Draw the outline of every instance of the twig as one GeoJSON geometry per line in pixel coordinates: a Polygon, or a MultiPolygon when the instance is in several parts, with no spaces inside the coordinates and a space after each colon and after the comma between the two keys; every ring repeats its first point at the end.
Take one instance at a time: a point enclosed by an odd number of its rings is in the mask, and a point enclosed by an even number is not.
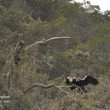
{"type": "Polygon", "coordinates": [[[41,45],[43,45],[53,40],[68,39],[71,37],[67,37],[63,36],[61,37],[53,37],[46,40],[37,41],[34,43],[26,47],[25,46],[25,50],[27,50],[34,46],[41,45]]]}

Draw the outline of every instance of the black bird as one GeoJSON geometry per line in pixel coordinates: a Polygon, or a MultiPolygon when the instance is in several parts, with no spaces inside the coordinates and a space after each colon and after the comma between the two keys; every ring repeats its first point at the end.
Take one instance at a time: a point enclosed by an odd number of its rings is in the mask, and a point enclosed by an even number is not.
{"type": "Polygon", "coordinates": [[[97,85],[99,82],[97,79],[89,75],[87,76],[86,76],[82,79],[77,79],[74,77],[75,78],[69,77],[67,77],[66,80],[66,84],[71,86],[70,89],[72,90],[76,90],[77,89],[79,91],[83,92],[87,92],[87,89],[86,91],[85,86],[87,86],[89,84],[97,85]],[[75,87],[75,85],[76,85],[76,86],[75,87]]]}

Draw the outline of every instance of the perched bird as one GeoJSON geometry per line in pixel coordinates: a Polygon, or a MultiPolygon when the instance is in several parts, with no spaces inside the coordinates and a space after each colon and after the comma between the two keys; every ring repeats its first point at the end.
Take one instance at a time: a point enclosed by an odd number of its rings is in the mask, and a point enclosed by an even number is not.
{"type": "Polygon", "coordinates": [[[66,84],[71,86],[70,89],[72,90],[76,90],[77,88],[77,91],[86,92],[88,91],[85,89],[85,86],[89,85],[87,84],[97,85],[99,82],[97,79],[89,75],[87,76],[86,76],[82,79],[76,79],[75,77],[71,78],[73,77],[67,77],[66,80],[66,84]]]}

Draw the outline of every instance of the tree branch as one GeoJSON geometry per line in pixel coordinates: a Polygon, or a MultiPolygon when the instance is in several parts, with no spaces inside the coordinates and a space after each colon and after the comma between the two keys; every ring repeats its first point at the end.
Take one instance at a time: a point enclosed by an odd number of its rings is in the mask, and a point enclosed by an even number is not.
{"type": "Polygon", "coordinates": [[[80,87],[74,84],[70,86],[59,86],[52,84],[44,85],[46,84],[37,83],[35,84],[34,84],[23,91],[24,94],[28,93],[29,91],[36,87],[45,88],[43,89],[55,88],[68,95],[70,95],[70,93],[63,90],[62,88],[69,88],[73,86],[74,86],[81,89],[80,87]]]}
{"type": "Polygon", "coordinates": [[[26,47],[25,46],[25,50],[27,50],[33,47],[34,46],[47,44],[49,42],[53,40],[57,40],[64,39],[69,39],[71,37],[67,37],[63,36],[61,37],[53,37],[46,40],[37,41],[34,43],[26,47]]]}

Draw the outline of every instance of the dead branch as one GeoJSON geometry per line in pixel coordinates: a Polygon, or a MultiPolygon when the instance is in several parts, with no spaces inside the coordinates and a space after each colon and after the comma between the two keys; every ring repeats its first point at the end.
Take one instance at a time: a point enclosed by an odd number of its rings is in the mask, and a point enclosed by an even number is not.
{"type": "Polygon", "coordinates": [[[29,91],[36,87],[45,88],[43,89],[55,88],[68,95],[70,95],[70,93],[65,91],[66,90],[61,89],[64,88],[69,88],[73,86],[74,86],[81,89],[80,87],[74,84],[70,86],[59,86],[52,84],[44,85],[46,84],[37,83],[35,84],[34,84],[23,91],[24,94],[28,93],[29,91]]]}
{"type": "Polygon", "coordinates": [[[19,41],[21,42],[18,42],[13,53],[13,60],[16,66],[18,66],[19,61],[21,60],[20,55],[24,47],[24,41],[19,41]]]}
{"type": "Polygon", "coordinates": [[[19,41],[16,45],[15,49],[12,51],[12,55],[11,59],[10,70],[7,74],[7,82],[8,90],[10,88],[11,82],[13,76],[14,70],[14,66],[15,64],[17,68],[18,66],[18,64],[20,60],[20,55],[24,47],[24,41],[19,41]]]}
{"type": "Polygon", "coordinates": [[[26,47],[25,46],[25,50],[27,50],[34,46],[47,44],[49,42],[53,40],[68,39],[71,37],[67,37],[61,36],[63,37],[53,37],[46,40],[37,41],[34,43],[26,47]]]}

